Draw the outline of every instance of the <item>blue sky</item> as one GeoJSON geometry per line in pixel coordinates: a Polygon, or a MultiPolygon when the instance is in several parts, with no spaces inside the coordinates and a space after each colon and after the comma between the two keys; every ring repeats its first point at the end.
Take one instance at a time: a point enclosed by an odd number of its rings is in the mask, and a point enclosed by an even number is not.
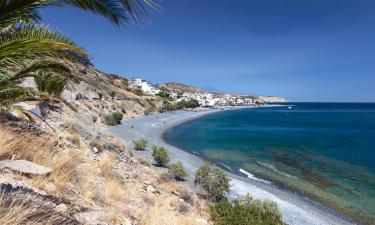
{"type": "Polygon", "coordinates": [[[171,81],[180,82],[205,88],[210,90],[261,95],[279,95],[295,101],[348,101],[375,102],[375,1],[371,0],[215,0],[164,0],[160,2],[163,8],[160,13],[150,12],[150,21],[138,26],[130,26],[120,29],[112,25],[104,18],[70,8],[50,8],[42,10],[43,22],[69,36],[80,45],[91,53],[96,67],[105,72],[144,78],[156,83],[171,81]]]}

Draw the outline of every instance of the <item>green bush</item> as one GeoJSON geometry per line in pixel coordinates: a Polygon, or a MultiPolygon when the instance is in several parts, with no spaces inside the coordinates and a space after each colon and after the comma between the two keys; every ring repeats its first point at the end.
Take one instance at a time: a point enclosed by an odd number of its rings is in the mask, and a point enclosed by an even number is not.
{"type": "Polygon", "coordinates": [[[106,125],[113,126],[120,124],[121,124],[122,118],[123,118],[123,114],[120,112],[116,112],[109,114],[104,117],[104,122],[106,125]]]}
{"type": "Polygon", "coordinates": [[[161,110],[160,110],[161,112],[170,111],[180,110],[186,108],[195,108],[199,107],[199,102],[196,100],[194,99],[186,101],[184,100],[183,100],[176,103],[172,103],[168,101],[165,100],[163,103],[161,110]]]}
{"type": "Polygon", "coordinates": [[[167,101],[164,101],[162,107],[163,110],[166,111],[173,111],[177,110],[176,105],[171,103],[167,101]]]}
{"type": "Polygon", "coordinates": [[[103,93],[99,92],[100,93],[97,93],[100,100],[102,100],[103,96],[103,93]]]}
{"type": "Polygon", "coordinates": [[[274,202],[268,201],[254,200],[249,194],[248,196],[235,200],[231,203],[227,201],[218,202],[212,205],[209,209],[209,213],[215,225],[277,225],[283,225],[282,216],[274,202]]]}
{"type": "Polygon", "coordinates": [[[186,107],[186,102],[187,101],[183,100],[181,101],[180,101],[176,103],[176,107],[178,110],[182,109],[186,107]]]}
{"type": "Polygon", "coordinates": [[[118,123],[119,124],[121,124],[121,122],[123,118],[123,113],[119,112],[113,112],[112,114],[115,119],[118,123]]]}
{"type": "Polygon", "coordinates": [[[141,88],[139,87],[135,87],[137,88],[132,89],[132,92],[135,94],[139,96],[142,96],[144,94],[141,88]]]}
{"type": "Polygon", "coordinates": [[[114,118],[112,114],[111,114],[104,116],[104,123],[109,126],[113,126],[118,125],[118,123],[116,119],[114,118]]]}
{"type": "Polygon", "coordinates": [[[188,100],[186,103],[185,107],[188,108],[196,108],[200,106],[198,101],[194,99],[190,99],[192,100],[188,100]]]}
{"type": "Polygon", "coordinates": [[[170,161],[169,154],[165,148],[163,147],[158,148],[157,146],[153,146],[152,151],[153,149],[153,154],[152,154],[156,163],[156,165],[163,167],[166,167],[170,161]]]}
{"type": "Polygon", "coordinates": [[[116,96],[116,92],[112,91],[109,93],[109,94],[112,99],[114,99],[116,96]]]}
{"type": "Polygon", "coordinates": [[[148,142],[148,141],[144,139],[141,139],[133,141],[134,145],[134,149],[138,151],[142,151],[146,150],[146,149],[148,142]]]}
{"type": "Polygon", "coordinates": [[[194,183],[196,185],[198,185],[206,191],[210,199],[215,201],[219,201],[225,199],[224,194],[229,192],[229,183],[230,179],[224,172],[224,171],[215,165],[206,164],[202,166],[196,171],[194,183]]]}
{"type": "Polygon", "coordinates": [[[129,80],[126,78],[121,78],[121,80],[123,84],[123,85],[128,86],[129,86],[129,80]]]}
{"type": "Polygon", "coordinates": [[[156,94],[158,96],[164,98],[169,98],[170,94],[165,91],[160,91],[160,92],[156,94]]]}
{"type": "Polygon", "coordinates": [[[187,175],[186,169],[185,168],[182,163],[183,162],[178,162],[176,163],[170,164],[168,167],[169,171],[174,177],[177,180],[185,180],[185,178],[187,175]]]}

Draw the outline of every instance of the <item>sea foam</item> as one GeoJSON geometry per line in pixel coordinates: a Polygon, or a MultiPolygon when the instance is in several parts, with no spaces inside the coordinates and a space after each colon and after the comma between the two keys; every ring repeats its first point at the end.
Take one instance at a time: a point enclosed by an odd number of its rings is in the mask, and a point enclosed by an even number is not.
{"type": "Polygon", "coordinates": [[[259,178],[258,178],[252,174],[248,172],[243,169],[239,169],[239,173],[240,172],[246,175],[249,179],[257,181],[263,183],[267,184],[271,184],[272,182],[259,178]]]}

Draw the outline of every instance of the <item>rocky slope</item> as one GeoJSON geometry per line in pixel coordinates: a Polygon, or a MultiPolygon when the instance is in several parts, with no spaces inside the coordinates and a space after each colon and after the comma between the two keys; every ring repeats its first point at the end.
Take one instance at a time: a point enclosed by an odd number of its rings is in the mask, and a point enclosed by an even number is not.
{"type": "MultiPolygon", "coordinates": [[[[156,110],[161,104],[161,99],[149,96],[137,96],[127,85],[127,80],[117,76],[105,74],[92,68],[70,64],[75,79],[69,83],[63,93],[63,97],[67,100],[69,104],[55,104],[45,119],[46,123],[36,118],[36,123],[15,120],[10,116],[0,115],[0,160],[26,160],[54,170],[48,175],[34,175],[30,173],[21,173],[5,167],[1,168],[0,183],[0,224],[94,224],[137,224],[148,225],[189,224],[210,224],[206,211],[207,202],[192,192],[184,184],[174,181],[168,174],[154,170],[148,162],[134,157],[122,141],[110,135],[101,121],[106,114],[118,111],[124,112],[124,119],[140,116],[151,109],[156,110]]],[[[23,85],[34,86],[33,80],[26,80],[23,85]]],[[[35,104],[23,104],[28,109],[37,108],[35,104]]]]}

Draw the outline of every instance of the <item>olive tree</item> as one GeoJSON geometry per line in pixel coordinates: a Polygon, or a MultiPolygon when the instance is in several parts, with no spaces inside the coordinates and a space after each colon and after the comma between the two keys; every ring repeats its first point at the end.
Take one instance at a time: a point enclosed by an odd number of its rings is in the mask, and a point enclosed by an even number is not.
{"type": "Polygon", "coordinates": [[[225,199],[224,194],[229,192],[229,186],[230,178],[225,174],[223,170],[216,166],[216,165],[205,164],[199,168],[198,169],[195,174],[194,184],[199,186],[206,191],[208,196],[211,200],[218,201],[224,199],[225,199]]]}
{"type": "Polygon", "coordinates": [[[152,151],[153,149],[153,154],[152,154],[156,163],[156,165],[163,167],[167,167],[168,164],[170,160],[169,154],[167,150],[163,147],[158,148],[157,146],[153,146],[152,151]]]}

